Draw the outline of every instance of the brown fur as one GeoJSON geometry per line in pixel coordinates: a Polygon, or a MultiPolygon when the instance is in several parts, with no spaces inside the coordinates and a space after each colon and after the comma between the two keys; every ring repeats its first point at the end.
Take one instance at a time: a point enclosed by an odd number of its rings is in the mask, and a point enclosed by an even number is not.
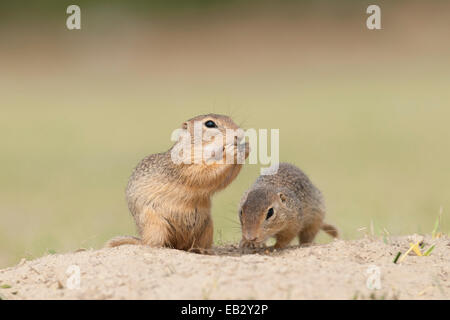
{"type": "Polygon", "coordinates": [[[338,231],[334,226],[324,223],[325,209],[324,201],[321,193],[301,170],[289,163],[280,163],[278,172],[274,175],[261,175],[243,197],[240,204],[239,213],[242,229],[241,247],[247,247],[252,248],[262,246],[268,238],[275,237],[276,241],[274,248],[285,248],[297,235],[301,244],[311,243],[321,229],[334,237],[338,237],[338,231]],[[273,215],[268,219],[268,211],[273,208],[273,215]]]}
{"type": "MultiPolygon", "coordinates": [[[[177,164],[172,161],[171,154],[172,148],[164,153],[149,155],[140,162],[129,179],[126,194],[129,209],[135,221],[140,238],[128,237],[113,238],[106,245],[112,247],[124,244],[142,244],[154,247],[167,247],[185,250],[189,250],[194,248],[207,249],[212,246],[213,238],[213,225],[211,217],[211,196],[216,192],[226,187],[234,180],[241,170],[242,164],[228,164],[208,163],[204,162],[187,164],[177,164]]],[[[209,120],[215,121],[221,133],[225,136],[227,129],[240,129],[228,116],[209,114],[195,117],[182,124],[182,129],[187,130],[193,136],[194,121],[205,123],[209,120]]],[[[240,138],[236,137],[231,147],[245,148],[245,158],[249,152],[248,144],[238,145],[240,138]]],[[[203,133],[209,129],[202,126],[203,133]]],[[[204,146],[210,142],[202,142],[204,146]]],[[[234,155],[236,161],[236,148],[234,155]]],[[[193,161],[194,153],[191,158],[193,161]]]]}

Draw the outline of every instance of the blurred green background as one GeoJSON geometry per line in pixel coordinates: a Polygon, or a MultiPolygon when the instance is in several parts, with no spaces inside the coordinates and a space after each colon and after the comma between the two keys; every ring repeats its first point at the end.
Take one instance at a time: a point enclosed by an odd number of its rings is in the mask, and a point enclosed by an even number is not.
{"type": "MultiPolygon", "coordinates": [[[[324,193],[328,207],[327,220],[340,228],[344,239],[361,237],[360,227],[368,227],[373,220],[375,233],[385,227],[391,234],[430,233],[442,205],[443,211],[443,232],[449,232],[450,156],[450,5],[444,1],[378,1],[382,11],[382,30],[370,31],[365,27],[367,1],[191,1],[77,1],[81,8],[82,30],[67,31],[65,9],[72,1],[41,1],[33,4],[19,1],[0,6],[0,267],[12,266],[22,258],[38,257],[49,252],[63,252],[85,247],[100,248],[107,239],[117,235],[134,234],[135,228],[124,198],[124,189],[132,169],[145,155],[166,150],[171,146],[170,133],[185,120],[198,114],[213,112],[231,115],[244,128],[280,128],[280,159],[300,166],[324,193]]],[[[259,165],[247,165],[232,185],[212,199],[216,243],[237,242],[240,237],[237,208],[240,197],[259,174],[259,165]]],[[[322,234],[317,241],[329,241],[322,234]]]]}

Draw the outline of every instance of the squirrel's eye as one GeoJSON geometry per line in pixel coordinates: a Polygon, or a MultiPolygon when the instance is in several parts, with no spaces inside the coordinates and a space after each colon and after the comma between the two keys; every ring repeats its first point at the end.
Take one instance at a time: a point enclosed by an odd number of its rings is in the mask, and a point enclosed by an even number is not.
{"type": "Polygon", "coordinates": [[[243,212],[242,211],[242,208],[239,212],[239,214],[241,217],[243,212]]]}
{"type": "Polygon", "coordinates": [[[267,213],[266,220],[270,218],[274,213],[274,212],[273,208],[270,208],[267,213]]]}
{"type": "Polygon", "coordinates": [[[208,128],[217,128],[217,127],[216,123],[210,120],[209,119],[206,123],[205,121],[205,126],[208,128]]]}

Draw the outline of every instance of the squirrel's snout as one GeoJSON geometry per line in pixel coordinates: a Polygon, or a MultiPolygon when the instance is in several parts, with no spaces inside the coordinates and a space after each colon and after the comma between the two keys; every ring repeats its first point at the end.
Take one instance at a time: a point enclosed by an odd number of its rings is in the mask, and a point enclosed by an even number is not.
{"type": "Polygon", "coordinates": [[[258,235],[252,232],[245,232],[243,235],[244,239],[249,242],[254,242],[258,241],[258,235]]]}

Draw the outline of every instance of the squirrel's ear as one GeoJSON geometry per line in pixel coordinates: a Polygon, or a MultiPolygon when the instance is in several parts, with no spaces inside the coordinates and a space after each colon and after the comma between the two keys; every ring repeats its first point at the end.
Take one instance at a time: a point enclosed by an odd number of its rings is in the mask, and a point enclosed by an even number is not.
{"type": "Polygon", "coordinates": [[[286,199],[286,196],[281,192],[279,192],[278,195],[282,203],[285,203],[286,199]]]}
{"type": "Polygon", "coordinates": [[[188,127],[188,123],[186,122],[185,121],[182,125],[182,129],[185,129],[185,131],[188,127]]]}

